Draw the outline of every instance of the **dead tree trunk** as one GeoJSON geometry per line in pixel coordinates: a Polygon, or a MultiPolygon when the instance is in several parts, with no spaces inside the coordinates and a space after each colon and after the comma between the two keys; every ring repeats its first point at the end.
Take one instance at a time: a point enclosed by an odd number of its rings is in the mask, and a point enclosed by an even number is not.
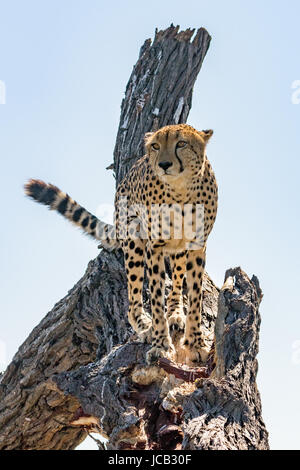
{"type": "MultiPolygon", "coordinates": [[[[262,420],[259,394],[255,382],[257,367],[256,359],[260,318],[258,308],[261,293],[256,279],[249,280],[240,269],[227,271],[225,284],[220,293],[207,276],[204,283],[203,326],[212,337],[215,328],[215,351],[206,369],[191,370],[161,361],[160,366],[146,367],[144,360],[147,346],[137,341],[126,319],[128,302],[122,253],[102,251],[98,257],[90,262],[84,276],[38,325],[19,349],[5,372],[0,378],[0,449],[74,449],[86,436],[87,429],[95,429],[109,438],[108,448],[184,449],[268,449],[267,433],[262,420]]],[[[209,46],[210,36],[203,28],[199,29],[192,41],[193,30],[182,31],[172,26],[164,31],[156,31],[154,41],[146,40],[126,88],[112,167],[118,183],[143,151],[143,134],[164,125],[186,121],[191,105],[193,86],[209,46]]],[[[145,288],[144,297],[147,306],[149,294],[145,288]]]]}
{"type": "Polygon", "coordinates": [[[209,279],[205,278],[204,291],[203,322],[209,329],[215,324],[215,368],[211,371],[212,363],[205,368],[190,369],[160,360],[160,366],[147,367],[145,363],[146,345],[132,341],[115,348],[101,360],[72,372],[64,372],[54,377],[54,383],[69,396],[76,397],[81,405],[81,413],[74,417],[73,425],[87,425],[94,417],[95,428],[104,436],[109,436],[108,449],[229,450],[268,449],[268,435],[262,420],[260,398],[256,385],[258,338],[260,319],[258,309],[261,298],[261,291],[256,277],[250,280],[240,268],[227,270],[225,283],[220,292],[209,279]],[[83,409],[89,417],[82,416],[83,409]]]}

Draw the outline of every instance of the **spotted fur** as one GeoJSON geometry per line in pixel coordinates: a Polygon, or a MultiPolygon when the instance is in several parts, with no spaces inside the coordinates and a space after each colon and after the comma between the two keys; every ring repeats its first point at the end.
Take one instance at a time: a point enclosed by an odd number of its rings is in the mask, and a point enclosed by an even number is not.
{"type": "Polygon", "coordinates": [[[206,155],[206,145],[213,132],[209,130],[200,132],[185,124],[165,126],[154,133],[146,134],[145,141],[146,154],[134,164],[128,174],[118,186],[115,199],[115,227],[102,222],[79,205],[67,195],[54,186],[38,180],[30,180],[25,187],[26,194],[60,213],[91,236],[101,241],[102,246],[109,249],[123,248],[128,284],[129,309],[128,316],[130,324],[143,340],[152,344],[147,354],[148,364],[174,350],[171,336],[178,330],[184,330],[183,346],[186,350],[189,361],[202,362],[206,360],[209,351],[201,330],[202,284],[206,255],[206,243],[215,221],[218,201],[218,189],[214,173],[206,155]],[[144,275],[144,264],[146,264],[151,296],[152,319],[143,310],[142,290],[144,275]],[[167,314],[165,316],[165,257],[169,257],[172,270],[172,290],[166,302],[167,314]],[[185,317],[182,302],[182,285],[186,276],[188,291],[188,311],[185,317]],[[187,219],[194,236],[186,236],[184,223],[187,219]],[[197,205],[203,206],[203,213],[199,215],[196,209],[197,205]]]}

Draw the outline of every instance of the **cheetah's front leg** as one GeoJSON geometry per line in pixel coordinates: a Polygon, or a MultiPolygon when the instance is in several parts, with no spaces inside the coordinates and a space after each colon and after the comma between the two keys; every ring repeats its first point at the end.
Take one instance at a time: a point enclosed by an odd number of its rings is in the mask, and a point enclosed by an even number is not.
{"type": "Polygon", "coordinates": [[[123,249],[125,260],[125,265],[127,277],[128,295],[129,303],[128,320],[134,330],[139,336],[143,342],[151,343],[152,336],[151,332],[152,328],[151,318],[144,312],[143,305],[142,292],[144,272],[144,260],[145,242],[139,238],[132,240],[127,240],[124,244],[123,249]]]}
{"type": "Polygon", "coordinates": [[[209,351],[209,347],[206,343],[206,341],[201,332],[202,295],[202,283],[205,264],[205,248],[202,250],[189,250],[187,256],[187,265],[186,263],[187,275],[188,303],[188,310],[185,329],[185,335],[183,340],[183,344],[186,350],[189,361],[195,363],[206,362],[209,351]]]}
{"type": "Polygon", "coordinates": [[[150,364],[158,359],[159,357],[166,356],[168,352],[173,351],[173,347],[169,333],[169,328],[164,308],[165,302],[165,274],[164,255],[161,248],[155,248],[149,247],[147,250],[147,261],[149,285],[151,296],[152,322],[152,346],[147,355],[147,363],[150,364]]]}

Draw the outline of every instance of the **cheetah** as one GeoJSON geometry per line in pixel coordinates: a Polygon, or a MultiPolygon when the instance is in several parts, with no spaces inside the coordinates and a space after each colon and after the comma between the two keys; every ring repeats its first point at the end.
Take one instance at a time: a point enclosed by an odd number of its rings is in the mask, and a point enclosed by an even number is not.
{"type": "Polygon", "coordinates": [[[204,363],[207,359],[210,348],[201,330],[202,286],[206,257],[206,242],[216,219],[218,200],[218,189],[215,176],[206,154],[206,146],[213,133],[212,130],[199,131],[186,124],[166,126],[156,131],[145,135],[145,155],[136,162],[118,186],[115,198],[115,223],[112,225],[104,223],[55,186],[32,178],[25,186],[25,193],[35,200],[55,210],[96,239],[101,241],[101,246],[105,249],[112,250],[120,248],[123,250],[127,277],[129,308],[128,319],[133,329],[143,341],[151,344],[146,360],[151,365],[161,357],[175,353],[172,339],[179,331],[183,333],[181,346],[185,352],[188,363],[204,363]],[[152,318],[144,311],[142,293],[145,265],[150,289],[152,318]],[[172,274],[172,289],[166,301],[166,314],[165,311],[165,258],[169,258],[172,274]],[[183,308],[182,293],[184,276],[186,278],[188,297],[188,305],[186,315],[183,308]]]}

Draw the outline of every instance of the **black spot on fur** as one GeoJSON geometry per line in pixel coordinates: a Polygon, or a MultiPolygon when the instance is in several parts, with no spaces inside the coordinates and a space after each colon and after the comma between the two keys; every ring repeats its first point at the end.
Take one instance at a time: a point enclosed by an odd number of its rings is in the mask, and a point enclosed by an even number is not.
{"type": "Polygon", "coordinates": [[[89,223],[89,216],[87,216],[81,223],[82,227],[86,227],[89,223]]]}
{"type": "Polygon", "coordinates": [[[81,216],[84,211],[84,209],[83,208],[79,208],[76,210],[75,211],[72,217],[72,218],[74,222],[78,222],[81,216]]]}
{"type": "Polygon", "coordinates": [[[43,182],[35,180],[30,180],[25,186],[25,191],[27,195],[38,201],[40,201],[40,198],[44,190],[46,185],[43,182]]]}
{"type": "Polygon", "coordinates": [[[59,204],[57,208],[57,210],[60,214],[64,215],[67,209],[69,198],[68,196],[64,198],[59,204]]]}
{"type": "Polygon", "coordinates": [[[41,194],[41,196],[39,200],[42,203],[46,205],[50,205],[55,201],[57,193],[57,190],[51,187],[50,187],[44,192],[46,193],[41,194]]]}
{"type": "Polygon", "coordinates": [[[91,222],[90,226],[90,230],[91,228],[92,230],[96,228],[97,223],[97,219],[95,219],[91,222]]]}

